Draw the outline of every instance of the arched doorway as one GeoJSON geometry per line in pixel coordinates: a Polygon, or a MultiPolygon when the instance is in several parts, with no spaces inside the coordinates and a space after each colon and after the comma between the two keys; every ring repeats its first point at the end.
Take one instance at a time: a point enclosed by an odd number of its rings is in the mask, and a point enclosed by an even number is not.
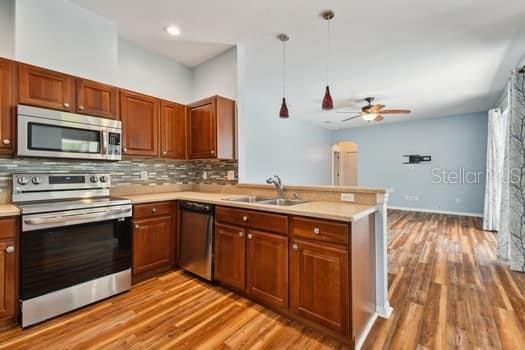
{"type": "Polygon", "coordinates": [[[332,154],[332,185],[337,186],[358,186],[358,156],[359,148],[357,143],[350,141],[341,141],[332,146],[331,150],[332,154]]]}

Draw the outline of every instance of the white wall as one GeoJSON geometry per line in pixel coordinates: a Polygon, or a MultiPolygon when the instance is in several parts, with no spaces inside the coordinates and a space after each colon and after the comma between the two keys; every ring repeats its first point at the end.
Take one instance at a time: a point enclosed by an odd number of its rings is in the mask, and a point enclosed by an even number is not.
{"type": "Polygon", "coordinates": [[[219,95],[233,99],[237,98],[237,49],[234,47],[204,63],[198,66],[193,69],[193,99],[197,100],[215,95],[219,95]]]}
{"type": "Polygon", "coordinates": [[[192,101],[192,73],[190,69],[185,66],[178,63],[173,60],[142,48],[123,39],[119,39],[118,44],[118,62],[117,85],[131,90],[182,103],[187,103],[192,101]]]}
{"type": "Polygon", "coordinates": [[[14,0],[0,0],[0,57],[14,58],[14,0]]]}
{"type": "Polygon", "coordinates": [[[263,47],[253,44],[248,45],[238,45],[238,106],[239,178],[240,182],[263,183],[268,176],[275,174],[281,175],[285,183],[302,185],[315,184],[330,184],[330,162],[331,132],[304,120],[301,115],[295,112],[293,96],[289,101],[290,119],[282,119],[278,116],[282,96],[281,91],[281,68],[279,54],[269,56],[263,47]]]}
{"type": "Polygon", "coordinates": [[[117,29],[116,24],[106,19],[65,0],[16,0],[15,17],[15,56],[17,60],[108,83],[115,83],[117,67],[117,29]]]}

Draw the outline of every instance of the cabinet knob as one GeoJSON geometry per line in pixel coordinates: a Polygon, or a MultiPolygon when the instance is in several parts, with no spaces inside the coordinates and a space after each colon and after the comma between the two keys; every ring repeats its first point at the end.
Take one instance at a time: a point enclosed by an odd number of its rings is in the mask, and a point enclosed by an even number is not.
{"type": "Polygon", "coordinates": [[[139,225],[137,224],[136,223],[134,227],[137,229],[139,228],[139,225]]]}
{"type": "Polygon", "coordinates": [[[8,145],[12,142],[8,139],[3,139],[2,142],[4,145],[8,145]]]}
{"type": "Polygon", "coordinates": [[[313,234],[319,235],[320,233],[320,228],[319,227],[315,227],[313,231],[315,233],[313,234]]]}
{"type": "Polygon", "coordinates": [[[213,154],[211,155],[215,154],[215,150],[210,150],[210,154],[213,154]]]}
{"type": "Polygon", "coordinates": [[[156,208],[152,208],[152,211],[151,209],[152,213],[156,213],[157,211],[157,209],[156,208]]]}
{"type": "Polygon", "coordinates": [[[163,155],[166,155],[167,153],[167,151],[163,151],[163,155]]]}
{"type": "Polygon", "coordinates": [[[248,221],[248,217],[247,216],[243,216],[243,218],[242,218],[244,222],[247,222],[248,221]]]}
{"type": "Polygon", "coordinates": [[[123,152],[127,152],[127,148],[125,148],[124,147],[123,152]]]}
{"type": "Polygon", "coordinates": [[[252,234],[249,234],[248,233],[247,238],[251,240],[253,238],[252,234]]]}
{"type": "Polygon", "coordinates": [[[243,237],[244,236],[244,232],[240,231],[242,232],[239,232],[239,237],[243,237]]]}
{"type": "Polygon", "coordinates": [[[13,253],[15,250],[14,246],[10,246],[6,247],[5,251],[7,252],[5,253],[13,253]]]}
{"type": "Polygon", "coordinates": [[[80,111],[81,110],[84,110],[84,105],[83,107],[82,105],[78,107],[80,111]]]}
{"type": "Polygon", "coordinates": [[[299,247],[298,246],[297,244],[293,244],[292,247],[292,249],[297,251],[299,247]]]}
{"type": "Polygon", "coordinates": [[[64,104],[64,107],[69,108],[70,106],[71,105],[67,102],[64,102],[63,106],[64,104]]]}

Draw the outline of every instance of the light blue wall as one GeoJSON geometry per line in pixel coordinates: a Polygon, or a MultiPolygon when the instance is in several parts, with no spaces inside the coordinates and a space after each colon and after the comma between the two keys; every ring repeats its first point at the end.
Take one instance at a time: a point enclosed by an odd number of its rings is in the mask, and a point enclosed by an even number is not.
{"type": "Polygon", "coordinates": [[[340,130],[334,133],[333,142],[348,140],[358,143],[359,147],[358,176],[360,185],[365,186],[394,188],[390,200],[390,206],[468,213],[482,213],[484,201],[484,175],[477,184],[436,184],[432,182],[437,179],[432,172],[434,168],[459,171],[461,168],[467,171],[484,172],[486,164],[487,124],[487,112],[482,112],[465,115],[436,118],[340,130]],[[412,166],[404,165],[404,154],[432,155],[432,162],[412,166]],[[418,196],[418,200],[406,200],[406,196],[418,196]]]}

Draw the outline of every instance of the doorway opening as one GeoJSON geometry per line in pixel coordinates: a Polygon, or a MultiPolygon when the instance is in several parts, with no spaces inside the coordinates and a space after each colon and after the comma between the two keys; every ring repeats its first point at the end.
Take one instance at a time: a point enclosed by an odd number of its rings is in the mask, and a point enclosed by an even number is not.
{"type": "Polygon", "coordinates": [[[332,146],[331,150],[332,154],[332,185],[337,186],[358,186],[358,158],[359,148],[357,143],[350,141],[341,141],[332,146]]]}

